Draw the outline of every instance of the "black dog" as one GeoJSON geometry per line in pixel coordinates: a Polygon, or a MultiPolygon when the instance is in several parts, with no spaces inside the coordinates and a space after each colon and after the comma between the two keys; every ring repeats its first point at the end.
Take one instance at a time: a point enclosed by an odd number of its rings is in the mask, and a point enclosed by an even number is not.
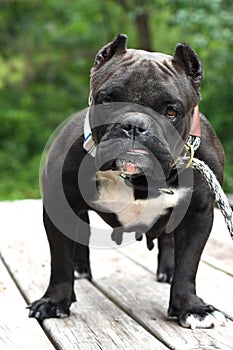
{"type": "MultiPolygon", "coordinates": [[[[64,317],[69,315],[69,307],[75,300],[73,288],[74,274],[91,279],[88,244],[90,236],[88,210],[94,210],[100,214],[105,221],[113,227],[112,239],[121,244],[123,232],[135,231],[138,240],[146,233],[148,249],[153,249],[153,240],[158,237],[159,249],[157,279],[162,281],[171,282],[171,291],[168,315],[177,317],[181,326],[194,328],[196,327],[207,328],[225,323],[225,317],[212,306],[206,304],[195,294],[195,278],[201,254],[211,231],[213,216],[214,199],[203,178],[189,167],[180,172],[174,165],[178,157],[184,153],[184,147],[194,123],[199,116],[197,106],[200,98],[199,90],[202,79],[202,66],[196,54],[187,44],[178,44],[173,56],[137,50],[126,49],[126,35],[119,35],[115,40],[102,48],[96,57],[95,65],[91,74],[91,89],[90,108],[75,116],[63,129],[52,146],[44,169],[42,178],[45,228],[47,233],[51,252],[51,276],[49,286],[44,296],[30,305],[30,316],[41,320],[52,317],[64,317]]],[[[201,143],[194,156],[207,163],[214,172],[221,184],[223,179],[224,154],[221,145],[208,121],[201,114],[201,143]]]]}

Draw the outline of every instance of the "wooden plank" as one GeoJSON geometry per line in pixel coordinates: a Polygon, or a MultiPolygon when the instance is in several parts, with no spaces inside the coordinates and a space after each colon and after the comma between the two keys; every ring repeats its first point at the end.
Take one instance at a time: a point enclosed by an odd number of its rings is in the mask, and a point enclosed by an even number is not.
{"type": "Polygon", "coordinates": [[[27,316],[28,312],[26,309],[26,304],[24,300],[1,260],[0,261],[0,273],[1,277],[0,286],[0,350],[12,349],[31,350],[32,348],[38,350],[50,350],[55,349],[51,343],[36,320],[30,320],[27,316]]]}
{"type": "MultiPolygon", "coordinates": [[[[89,349],[123,349],[141,349],[144,347],[147,349],[159,349],[164,350],[168,348],[165,346],[136,322],[122,311],[100,292],[89,282],[85,280],[81,280],[74,284],[78,302],[72,305],[72,316],[65,319],[53,319],[45,320],[43,324],[46,331],[59,349],[89,349]]],[[[4,228],[5,234],[2,240],[2,253],[6,262],[14,276],[29,301],[31,301],[41,296],[48,282],[49,274],[49,254],[47,241],[43,230],[40,209],[37,202],[20,203],[15,203],[15,207],[9,205],[8,209],[14,212],[16,216],[14,221],[8,221],[9,213],[5,215],[7,223],[4,228]]],[[[35,320],[27,320],[32,323],[35,320]]]]}
{"type": "Polygon", "coordinates": [[[227,194],[227,197],[230,205],[233,209],[233,194],[227,194]]]}
{"type": "Polygon", "coordinates": [[[209,240],[208,245],[207,245],[202,257],[202,261],[203,261],[217,269],[220,270],[233,277],[233,243],[231,248],[231,245],[230,245],[220,241],[213,238],[209,240]]]}
{"type": "Polygon", "coordinates": [[[232,349],[233,322],[229,321],[227,327],[219,327],[207,330],[199,329],[191,330],[182,328],[172,319],[167,318],[166,314],[168,305],[169,295],[169,285],[155,282],[153,274],[115,250],[107,251],[97,251],[92,251],[93,273],[96,285],[126,311],[147,328],[168,346],[173,349],[213,349],[217,348],[222,349],[232,349]]]}
{"type": "Polygon", "coordinates": [[[141,348],[164,350],[169,349],[128,316],[86,280],[81,280],[76,283],[75,289],[77,297],[77,302],[72,307],[72,312],[71,317],[61,320],[57,320],[56,324],[50,320],[46,320],[45,323],[48,327],[49,331],[64,350],[69,343],[69,349],[111,349],[132,350],[141,348]]]}
{"type": "MultiPolygon", "coordinates": [[[[204,299],[207,303],[212,304],[226,314],[229,318],[233,320],[233,294],[232,285],[233,281],[232,277],[201,262],[198,270],[197,277],[197,292],[200,297],[204,299]]],[[[155,247],[153,251],[149,252],[146,248],[146,244],[144,240],[144,242],[137,242],[127,247],[120,249],[119,252],[139,264],[153,275],[155,280],[155,274],[157,267],[157,248],[155,247]],[[143,245],[140,248],[140,243],[143,245]]]]}
{"type": "MultiPolygon", "coordinates": [[[[222,327],[210,330],[188,330],[180,328],[174,320],[169,320],[166,316],[166,311],[168,302],[169,286],[155,282],[153,274],[147,270],[147,266],[144,264],[145,258],[144,253],[135,256],[139,263],[134,262],[117,251],[105,251],[101,250],[92,252],[94,277],[97,278],[96,285],[113,299],[117,303],[142,324],[173,349],[212,349],[216,348],[225,349],[232,349],[232,328],[232,323],[228,322],[228,327],[222,327]],[[144,265],[143,267],[138,264],[144,265]]],[[[17,276],[17,263],[22,265],[23,271],[27,271],[23,261],[24,252],[29,250],[31,255],[27,254],[26,264],[29,265],[36,262],[37,267],[28,270],[28,282],[27,288],[32,296],[31,300],[41,295],[41,291],[46,284],[48,277],[48,273],[44,281],[38,273],[44,270],[43,265],[47,265],[46,258],[43,262],[37,259],[42,249],[44,252],[45,247],[41,245],[40,241],[37,242],[34,235],[26,237],[20,250],[21,240],[17,242],[18,251],[18,262],[10,265],[17,276]],[[30,291],[30,282],[33,281],[33,289],[30,291]],[[31,243],[27,246],[27,244],[31,239],[31,243]]],[[[25,216],[24,217],[25,207],[20,215],[24,229],[29,232],[32,226],[40,235],[41,239],[47,240],[41,237],[41,223],[38,223],[38,207],[36,210],[37,216],[30,214],[31,222],[28,228],[25,216]]],[[[5,252],[9,262],[16,251],[9,248],[10,244],[5,244],[5,252]]],[[[156,268],[155,251],[147,252],[153,259],[151,261],[154,272],[156,268]]],[[[60,329],[60,323],[65,320],[49,320],[44,323],[51,323],[55,321],[54,327],[60,329]]],[[[143,243],[136,242],[139,248],[143,247],[143,243]]],[[[69,344],[72,343],[71,338],[75,343],[75,338],[71,336],[69,344]]],[[[59,343],[59,336],[58,343],[61,349],[64,344],[59,343]]],[[[62,326],[69,328],[69,323],[62,326]]],[[[14,237],[17,241],[17,232],[14,237]]],[[[228,290],[229,284],[224,289],[228,290]]],[[[229,300],[224,295],[223,299],[229,300]]],[[[16,220],[18,228],[19,221],[16,220]]],[[[20,211],[21,206],[16,210],[20,211]]],[[[213,278],[216,280],[218,276],[213,278]]]]}
{"type": "Polygon", "coordinates": [[[231,238],[227,228],[220,210],[216,209],[215,212],[215,218],[213,227],[210,238],[205,248],[202,258],[202,260],[215,267],[218,269],[225,271],[229,275],[233,276],[233,242],[231,238]]]}
{"type": "MultiPolygon", "coordinates": [[[[215,220],[211,234],[211,238],[208,242],[203,255],[204,262],[212,263],[213,267],[216,267],[216,269],[206,265],[206,264],[201,261],[197,276],[197,292],[207,303],[212,304],[224,312],[229,318],[233,320],[233,294],[231,272],[232,268],[233,252],[232,250],[233,244],[221,213],[219,210],[215,210],[215,220]],[[218,270],[221,269],[229,274],[222,273],[218,270]],[[216,244],[216,239],[218,243],[216,244]]],[[[155,242],[155,247],[152,251],[148,251],[145,240],[142,242],[136,242],[125,247],[121,247],[118,251],[131,259],[137,264],[139,264],[150,272],[155,276],[157,265],[157,254],[156,239],[155,242]]],[[[96,214],[92,213],[91,215],[92,219],[96,223],[95,227],[100,227],[104,225],[100,218],[96,218],[96,214]]]]}

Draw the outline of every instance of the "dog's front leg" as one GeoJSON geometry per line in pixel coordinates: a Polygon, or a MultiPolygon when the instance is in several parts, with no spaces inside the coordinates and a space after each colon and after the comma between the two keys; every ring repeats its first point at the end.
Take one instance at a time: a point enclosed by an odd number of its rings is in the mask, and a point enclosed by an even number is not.
{"type": "Polygon", "coordinates": [[[30,310],[29,317],[34,317],[39,320],[54,317],[61,318],[69,315],[69,308],[72,302],[75,301],[75,295],[73,289],[74,280],[73,261],[74,241],[70,239],[60,232],[50,220],[45,210],[44,211],[44,223],[50,247],[51,259],[51,275],[49,285],[44,295],[41,299],[35,301],[29,306],[30,310]]]}
{"type": "Polygon", "coordinates": [[[175,270],[171,288],[170,303],[168,312],[169,316],[176,316],[180,325],[187,328],[211,328],[216,325],[224,325],[226,321],[224,315],[215,309],[213,306],[205,304],[202,299],[198,298],[196,294],[195,279],[198,266],[201,255],[211,230],[213,219],[213,202],[211,198],[209,198],[209,203],[204,206],[193,206],[190,211],[190,208],[182,222],[176,230],[174,235],[175,251],[175,270]]]}

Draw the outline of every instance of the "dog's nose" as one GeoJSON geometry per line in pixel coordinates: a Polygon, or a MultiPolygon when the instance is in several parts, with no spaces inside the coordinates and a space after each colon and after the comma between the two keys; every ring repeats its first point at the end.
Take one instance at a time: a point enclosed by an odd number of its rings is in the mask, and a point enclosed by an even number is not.
{"type": "Polygon", "coordinates": [[[123,124],[122,123],[121,128],[122,130],[127,137],[134,138],[139,136],[146,135],[148,132],[147,126],[143,123],[139,123],[139,125],[134,125],[127,123],[123,124]]]}

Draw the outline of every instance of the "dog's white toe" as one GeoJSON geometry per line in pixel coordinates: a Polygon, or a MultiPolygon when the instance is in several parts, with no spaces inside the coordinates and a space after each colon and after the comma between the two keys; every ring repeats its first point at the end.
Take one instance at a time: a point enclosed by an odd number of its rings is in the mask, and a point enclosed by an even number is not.
{"type": "Polygon", "coordinates": [[[197,328],[211,328],[221,326],[225,326],[227,325],[227,321],[225,317],[220,311],[215,310],[211,312],[206,312],[206,314],[204,315],[200,315],[196,313],[189,313],[185,316],[180,319],[179,322],[183,327],[188,328],[194,329],[197,328]]]}

